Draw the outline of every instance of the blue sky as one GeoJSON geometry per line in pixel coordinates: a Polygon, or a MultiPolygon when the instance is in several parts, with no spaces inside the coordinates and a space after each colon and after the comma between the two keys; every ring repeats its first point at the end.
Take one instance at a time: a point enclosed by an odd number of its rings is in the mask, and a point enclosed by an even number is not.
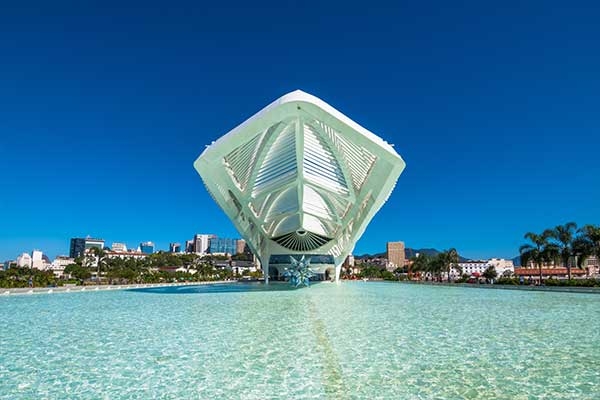
{"type": "Polygon", "coordinates": [[[68,252],[69,237],[90,235],[133,245],[152,239],[163,250],[172,241],[183,242],[197,232],[237,237],[236,231],[208,195],[191,164],[205,146],[282,94],[300,88],[324,100],[394,145],[408,164],[394,192],[357,245],[355,253],[384,251],[387,240],[404,240],[409,247],[457,248],[466,257],[515,257],[525,231],[540,231],[564,222],[599,223],[600,171],[600,51],[600,9],[592,2],[527,1],[481,2],[270,2],[189,2],[135,3],[22,1],[17,6],[3,5],[0,19],[0,260],[15,258],[21,252],[38,248],[52,256],[68,252]]]}

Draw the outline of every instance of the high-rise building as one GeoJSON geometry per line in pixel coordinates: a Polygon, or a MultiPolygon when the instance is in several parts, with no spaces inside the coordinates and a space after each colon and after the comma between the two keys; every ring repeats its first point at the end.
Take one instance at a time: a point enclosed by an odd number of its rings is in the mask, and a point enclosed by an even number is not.
{"type": "Polygon", "coordinates": [[[396,242],[387,242],[387,253],[388,269],[391,270],[404,267],[405,263],[405,244],[401,241],[396,242]]]}
{"type": "Polygon", "coordinates": [[[225,238],[211,237],[209,245],[209,252],[212,254],[218,253],[229,254],[231,255],[236,254],[237,246],[235,239],[225,238]]]}
{"type": "Polygon", "coordinates": [[[246,248],[246,244],[245,240],[241,239],[237,239],[236,244],[236,250],[235,254],[242,254],[244,253],[246,248]]]}
{"type": "Polygon", "coordinates": [[[188,253],[193,253],[194,251],[194,240],[187,240],[186,243],[185,248],[185,252],[188,253]]]}
{"type": "Polygon", "coordinates": [[[41,270],[45,269],[45,263],[44,261],[42,252],[38,250],[33,250],[31,259],[32,263],[32,268],[33,268],[41,270]]]}
{"type": "Polygon", "coordinates": [[[390,144],[318,98],[299,90],[284,95],[207,147],[194,164],[208,191],[230,219],[240,234],[261,261],[266,281],[271,276],[282,276],[289,267],[305,258],[310,258],[312,271],[325,278],[333,276],[338,280],[342,264],[373,217],[389,197],[406,164],[390,144]]]}
{"type": "Polygon", "coordinates": [[[169,252],[172,253],[180,253],[181,251],[181,244],[179,243],[170,243],[169,246],[169,252]]]}
{"type": "Polygon", "coordinates": [[[149,241],[148,242],[144,242],[140,243],[140,246],[139,246],[142,253],[147,254],[153,254],[154,252],[155,246],[153,242],[149,241]]]}
{"type": "Polygon", "coordinates": [[[197,234],[194,236],[193,243],[193,252],[200,254],[205,254],[209,252],[210,241],[214,236],[215,235],[205,234],[197,234]]]}
{"type": "Polygon", "coordinates": [[[96,248],[103,249],[105,243],[103,239],[96,239],[87,237],[85,238],[72,238],[70,242],[70,250],[69,257],[73,258],[85,256],[84,255],[86,251],[92,248],[96,248]]]}
{"type": "Polygon", "coordinates": [[[111,250],[114,252],[127,252],[127,246],[123,243],[112,243],[111,250]]]}

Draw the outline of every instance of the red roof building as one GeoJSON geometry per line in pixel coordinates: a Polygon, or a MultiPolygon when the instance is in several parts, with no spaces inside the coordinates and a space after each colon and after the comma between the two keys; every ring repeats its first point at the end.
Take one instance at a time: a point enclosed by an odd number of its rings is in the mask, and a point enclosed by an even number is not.
{"type": "MultiPolygon", "coordinates": [[[[551,278],[567,278],[568,272],[566,268],[542,268],[541,272],[544,279],[551,278]]],[[[537,268],[515,268],[514,273],[517,276],[529,277],[534,279],[538,279],[541,271],[537,268]]],[[[582,269],[576,268],[571,268],[571,277],[583,277],[587,275],[587,271],[582,269]]]]}

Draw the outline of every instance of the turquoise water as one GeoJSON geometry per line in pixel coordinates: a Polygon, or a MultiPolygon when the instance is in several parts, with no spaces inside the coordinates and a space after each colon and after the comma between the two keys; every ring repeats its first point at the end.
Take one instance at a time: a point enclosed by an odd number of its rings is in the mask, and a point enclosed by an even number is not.
{"type": "Polygon", "coordinates": [[[392,283],[355,282],[338,285],[322,283],[302,290],[287,290],[286,286],[274,285],[267,291],[256,285],[224,285],[121,291],[0,297],[0,399],[344,399],[600,399],[600,296],[591,294],[549,293],[421,286],[392,283]]]}

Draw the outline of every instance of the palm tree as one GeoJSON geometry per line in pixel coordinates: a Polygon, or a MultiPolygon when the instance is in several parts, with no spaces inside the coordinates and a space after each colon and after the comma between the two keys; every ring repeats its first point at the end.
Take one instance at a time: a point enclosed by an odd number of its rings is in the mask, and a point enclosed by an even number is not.
{"type": "Polygon", "coordinates": [[[412,257],[411,256],[409,267],[409,274],[412,274],[412,272],[428,272],[429,268],[429,264],[431,263],[431,258],[427,254],[421,253],[417,255],[412,257]]]}
{"type": "Polygon", "coordinates": [[[442,253],[441,259],[443,268],[447,274],[447,279],[450,283],[450,271],[452,267],[458,269],[459,256],[455,248],[450,248],[452,249],[447,250],[442,253]]]}
{"type": "Polygon", "coordinates": [[[600,257],[600,226],[590,225],[585,225],[582,229],[584,235],[589,241],[591,246],[592,254],[596,256],[596,257],[600,257]]]}
{"type": "Polygon", "coordinates": [[[558,253],[558,249],[556,245],[549,242],[549,240],[552,235],[552,230],[546,230],[541,234],[536,234],[532,232],[529,232],[524,235],[524,239],[528,239],[533,243],[528,243],[521,246],[519,250],[521,257],[521,264],[525,266],[530,262],[537,266],[539,271],[540,286],[542,283],[542,268],[544,264],[554,259],[558,253]]]}
{"type": "Polygon", "coordinates": [[[600,259],[600,226],[586,225],[579,230],[580,234],[574,240],[573,247],[574,255],[576,256],[578,268],[582,268],[587,258],[593,255],[600,259]]]}
{"type": "Polygon", "coordinates": [[[428,266],[428,271],[433,275],[431,276],[436,276],[438,281],[442,281],[441,273],[445,270],[446,260],[446,256],[444,252],[435,255],[431,260],[428,266]]]}
{"type": "Polygon", "coordinates": [[[591,241],[587,237],[585,234],[580,234],[574,239],[573,244],[573,254],[575,258],[577,267],[580,269],[583,269],[585,262],[590,256],[594,254],[593,245],[591,241]]]}
{"type": "Polygon", "coordinates": [[[563,265],[567,270],[568,276],[568,280],[571,280],[571,267],[568,260],[574,255],[573,244],[575,237],[575,233],[577,229],[577,226],[575,222],[569,222],[565,224],[556,226],[551,232],[551,236],[556,242],[563,265]]]}
{"type": "MultiPolygon", "coordinates": [[[[97,264],[97,278],[98,284],[100,281],[100,273],[102,269],[105,269],[107,262],[108,258],[106,252],[101,248],[97,247],[93,247],[89,249],[89,260],[95,260],[97,264]]],[[[92,266],[89,263],[88,266],[92,266]]]]}

